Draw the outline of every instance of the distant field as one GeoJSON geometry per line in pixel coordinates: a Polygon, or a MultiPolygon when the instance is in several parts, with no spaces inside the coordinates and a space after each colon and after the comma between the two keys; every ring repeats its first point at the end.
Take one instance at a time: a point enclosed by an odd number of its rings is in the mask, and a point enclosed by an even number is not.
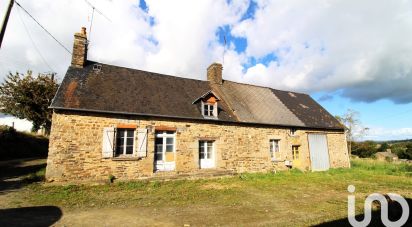
{"type": "MultiPolygon", "coordinates": [[[[119,223],[132,226],[138,224],[150,226],[154,225],[163,226],[182,226],[186,224],[193,226],[208,226],[212,225],[223,226],[296,226],[322,225],[327,226],[346,225],[347,201],[347,187],[351,184],[356,186],[357,209],[360,215],[363,208],[363,200],[369,194],[375,192],[385,193],[392,192],[400,194],[407,198],[412,199],[412,164],[397,164],[366,160],[353,160],[351,169],[336,169],[325,172],[306,173],[294,170],[275,174],[244,174],[237,176],[218,179],[198,180],[179,180],[162,182],[156,181],[114,182],[114,184],[98,185],[77,185],[54,186],[38,183],[29,184],[16,192],[12,193],[0,204],[5,207],[52,206],[62,210],[64,214],[56,224],[61,225],[115,225],[119,223]]],[[[39,179],[44,172],[40,169],[37,173],[27,176],[26,180],[39,179]]]]}

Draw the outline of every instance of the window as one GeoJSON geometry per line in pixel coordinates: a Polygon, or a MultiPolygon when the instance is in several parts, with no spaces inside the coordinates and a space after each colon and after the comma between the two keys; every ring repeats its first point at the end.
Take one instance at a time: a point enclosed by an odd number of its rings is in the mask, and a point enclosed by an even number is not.
{"type": "Polygon", "coordinates": [[[293,160],[299,160],[300,157],[298,156],[300,156],[299,151],[299,146],[295,145],[293,145],[292,148],[292,154],[293,160]]]}
{"type": "Polygon", "coordinates": [[[214,159],[214,141],[199,141],[199,152],[200,168],[212,168],[215,166],[214,159]]]}
{"type": "Polygon", "coordinates": [[[270,153],[272,161],[280,160],[280,153],[279,144],[280,140],[276,139],[271,139],[270,142],[270,153]]]}
{"type": "Polygon", "coordinates": [[[291,136],[295,136],[296,135],[296,131],[298,131],[294,128],[291,128],[290,130],[290,134],[291,136]]]}
{"type": "Polygon", "coordinates": [[[134,129],[117,129],[116,136],[116,156],[125,155],[131,155],[133,154],[134,140],[134,129]]]}
{"type": "Polygon", "coordinates": [[[213,117],[214,115],[214,104],[206,103],[204,103],[203,106],[203,114],[204,116],[213,117]]]}

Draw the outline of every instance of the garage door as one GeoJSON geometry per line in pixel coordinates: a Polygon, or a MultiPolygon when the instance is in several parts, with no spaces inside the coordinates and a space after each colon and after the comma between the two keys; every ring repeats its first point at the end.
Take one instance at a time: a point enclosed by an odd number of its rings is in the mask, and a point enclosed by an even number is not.
{"type": "Polygon", "coordinates": [[[310,155],[312,167],[313,172],[314,171],[319,171],[328,170],[330,166],[329,161],[329,154],[327,144],[327,138],[325,134],[310,134],[308,135],[309,143],[310,155]]]}

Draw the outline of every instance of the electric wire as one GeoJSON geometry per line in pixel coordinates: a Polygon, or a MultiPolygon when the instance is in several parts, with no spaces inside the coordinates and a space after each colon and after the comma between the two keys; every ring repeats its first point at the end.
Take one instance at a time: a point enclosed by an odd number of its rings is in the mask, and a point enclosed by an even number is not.
{"type": "Polygon", "coordinates": [[[67,48],[56,38],[39,22],[23,7],[16,1],[15,2],[17,5],[18,6],[30,17],[47,33],[49,35],[62,47],[71,55],[72,54],[71,51],[70,52],[68,48],[67,48]]]}
{"type": "Polygon", "coordinates": [[[19,8],[18,12],[20,20],[21,21],[26,32],[34,48],[38,54],[41,58],[43,62],[51,71],[51,72],[55,72],[55,71],[48,63],[45,58],[41,53],[39,49],[33,39],[23,19],[21,15],[20,9],[19,8]]]}

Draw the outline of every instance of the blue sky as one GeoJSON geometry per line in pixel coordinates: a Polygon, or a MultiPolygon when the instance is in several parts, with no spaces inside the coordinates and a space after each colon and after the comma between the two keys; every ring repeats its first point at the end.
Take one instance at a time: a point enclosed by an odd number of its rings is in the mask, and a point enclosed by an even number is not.
{"type": "MultiPolygon", "coordinates": [[[[349,108],[358,111],[363,127],[370,128],[368,135],[363,138],[380,140],[412,138],[412,48],[412,31],[409,26],[412,22],[412,1],[379,1],[315,0],[311,1],[289,0],[280,1],[248,0],[229,1],[225,0],[203,0],[199,1],[181,0],[170,1],[140,0],[102,1],[90,0],[109,20],[98,14],[94,15],[93,28],[89,49],[89,59],[101,62],[195,79],[206,79],[205,70],[211,62],[221,62],[224,66],[223,78],[228,80],[271,87],[277,89],[308,93],[333,115],[343,115],[349,108]]],[[[48,36],[22,11],[14,6],[0,55],[0,81],[8,72],[32,70],[39,73],[53,71],[58,73],[57,78],[62,79],[70,62],[70,56],[48,36]]],[[[20,0],[21,4],[70,50],[74,34],[84,25],[89,32],[92,10],[84,1],[20,0]]],[[[0,116],[0,123],[9,123],[17,120],[0,116]]],[[[7,4],[4,0],[0,5],[2,17],[7,4]]],[[[29,124],[22,122],[22,127],[29,124]]]]}

